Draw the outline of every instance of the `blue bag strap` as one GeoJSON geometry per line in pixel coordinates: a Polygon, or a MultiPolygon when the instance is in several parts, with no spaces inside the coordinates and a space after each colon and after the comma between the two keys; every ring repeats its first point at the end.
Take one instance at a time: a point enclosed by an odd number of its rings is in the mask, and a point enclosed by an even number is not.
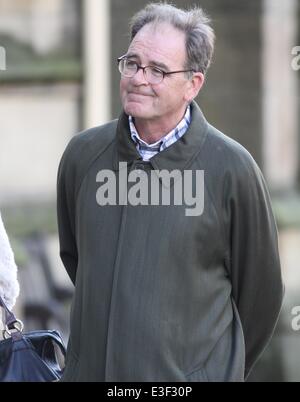
{"type": "Polygon", "coordinates": [[[12,311],[9,310],[7,306],[3,300],[1,296],[0,297],[0,308],[1,306],[4,310],[4,325],[8,327],[10,330],[14,323],[18,322],[18,321],[12,311]]]}

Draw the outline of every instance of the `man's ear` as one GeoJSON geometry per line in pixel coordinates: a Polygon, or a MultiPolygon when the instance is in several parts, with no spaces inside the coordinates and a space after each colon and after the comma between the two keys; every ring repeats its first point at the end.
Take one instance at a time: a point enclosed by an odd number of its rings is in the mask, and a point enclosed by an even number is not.
{"type": "Polygon", "coordinates": [[[185,100],[190,103],[196,97],[200,91],[204,83],[205,79],[204,74],[200,72],[195,72],[197,73],[193,73],[193,77],[189,80],[189,86],[185,96],[185,100]]]}

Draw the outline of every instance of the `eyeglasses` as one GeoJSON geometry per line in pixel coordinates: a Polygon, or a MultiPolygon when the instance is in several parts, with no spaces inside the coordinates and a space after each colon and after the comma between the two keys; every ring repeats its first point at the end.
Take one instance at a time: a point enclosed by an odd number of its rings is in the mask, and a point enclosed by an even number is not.
{"type": "Polygon", "coordinates": [[[183,70],[168,72],[166,72],[157,67],[153,66],[147,66],[143,67],[136,62],[130,59],[125,56],[121,56],[123,57],[118,58],[118,65],[120,73],[127,78],[131,78],[141,69],[143,70],[144,76],[149,84],[158,84],[162,82],[165,76],[177,73],[190,72],[194,72],[194,70],[183,70]]]}

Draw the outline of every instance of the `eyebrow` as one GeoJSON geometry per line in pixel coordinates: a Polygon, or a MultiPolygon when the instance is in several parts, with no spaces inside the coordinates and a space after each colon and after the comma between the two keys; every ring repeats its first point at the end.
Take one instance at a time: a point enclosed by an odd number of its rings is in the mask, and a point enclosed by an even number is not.
{"type": "MultiPolygon", "coordinates": [[[[169,69],[164,63],[152,60],[152,61],[149,62],[150,67],[151,66],[156,66],[164,70],[169,71],[169,69]]],[[[125,56],[129,58],[135,58],[140,60],[140,56],[134,53],[130,53],[130,52],[125,55],[125,56]]]]}

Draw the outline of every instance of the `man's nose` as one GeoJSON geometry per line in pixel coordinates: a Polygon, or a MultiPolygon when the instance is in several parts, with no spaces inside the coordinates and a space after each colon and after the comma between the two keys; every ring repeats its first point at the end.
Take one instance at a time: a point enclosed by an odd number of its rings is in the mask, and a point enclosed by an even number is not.
{"type": "Polygon", "coordinates": [[[132,81],[134,85],[148,85],[148,83],[146,79],[144,74],[144,70],[141,68],[139,68],[135,75],[132,77],[132,81]]]}

